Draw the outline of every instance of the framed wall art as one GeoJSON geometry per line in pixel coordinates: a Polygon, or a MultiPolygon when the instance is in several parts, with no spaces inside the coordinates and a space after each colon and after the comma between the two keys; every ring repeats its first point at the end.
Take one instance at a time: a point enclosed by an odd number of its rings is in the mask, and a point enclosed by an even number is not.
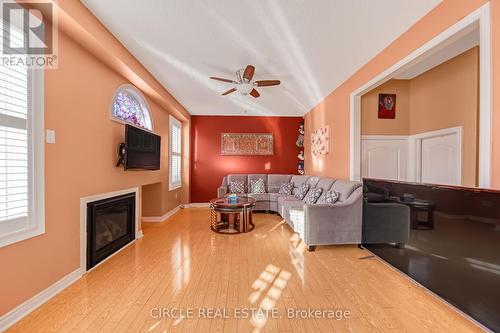
{"type": "Polygon", "coordinates": [[[378,118],[381,119],[395,119],[396,105],[396,94],[379,94],[378,114],[378,118]]]}
{"type": "Polygon", "coordinates": [[[329,128],[328,126],[324,126],[314,131],[311,135],[311,147],[313,155],[320,156],[325,155],[329,153],[329,128]]]}
{"type": "Polygon", "coordinates": [[[221,155],[273,155],[273,134],[269,133],[221,133],[221,155]]]}

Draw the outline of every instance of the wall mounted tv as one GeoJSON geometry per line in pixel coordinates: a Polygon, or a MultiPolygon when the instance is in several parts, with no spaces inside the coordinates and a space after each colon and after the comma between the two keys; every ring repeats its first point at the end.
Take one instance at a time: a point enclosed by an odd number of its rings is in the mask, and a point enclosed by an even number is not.
{"type": "Polygon", "coordinates": [[[133,169],[160,170],[160,157],[161,137],[152,133],[135,127],[130,125],[126,125],[125,130],[125,149],[123,161],[125,170],[133,169]]]}

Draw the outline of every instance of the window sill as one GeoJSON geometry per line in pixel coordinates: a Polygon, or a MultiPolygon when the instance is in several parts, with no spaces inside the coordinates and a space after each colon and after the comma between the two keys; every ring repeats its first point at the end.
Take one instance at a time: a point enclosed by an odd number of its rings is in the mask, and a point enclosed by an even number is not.
{"type": "Polygon", "coordinates": [[[169,191],[172,191],[180,188],[183,186],[180,184],[178,185],[169,185],[169,191]]]}
{"type": "Polygon", "coordinates": [[[24,230],[0,237],[0,248],[13,244],[32,238],[41,235],[45,233],[45,232],[44,228],[32,228],[30,229],[24,230]]]}

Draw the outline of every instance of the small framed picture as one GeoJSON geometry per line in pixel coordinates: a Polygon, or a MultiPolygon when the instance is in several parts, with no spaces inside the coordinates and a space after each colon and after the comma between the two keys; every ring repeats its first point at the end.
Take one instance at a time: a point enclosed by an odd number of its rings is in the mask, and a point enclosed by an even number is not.
{"type": "Polygon", "coordinates": [[[379,94],[378,116],[379,119],[395,119],[396,105],[396,94],[379,94]]]}

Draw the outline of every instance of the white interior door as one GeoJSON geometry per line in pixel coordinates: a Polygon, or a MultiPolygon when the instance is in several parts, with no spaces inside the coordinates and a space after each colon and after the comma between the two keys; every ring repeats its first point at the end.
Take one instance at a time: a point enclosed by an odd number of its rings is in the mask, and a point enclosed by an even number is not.
{"type": "Polygon", "coordinates": [[[361,142],[361,169],[362,177],[405,181],[407,178],[408,152],[407,137],[389,136],[363,136],[361,142]]]}
{"type": "Polygon", "coordinates": [[[459,132],[452,133],[424,138],[421,139],[421,182],[426,183],[436,184],[461,185],[461,157],[460,150],[461,148],[459,132]]]}

